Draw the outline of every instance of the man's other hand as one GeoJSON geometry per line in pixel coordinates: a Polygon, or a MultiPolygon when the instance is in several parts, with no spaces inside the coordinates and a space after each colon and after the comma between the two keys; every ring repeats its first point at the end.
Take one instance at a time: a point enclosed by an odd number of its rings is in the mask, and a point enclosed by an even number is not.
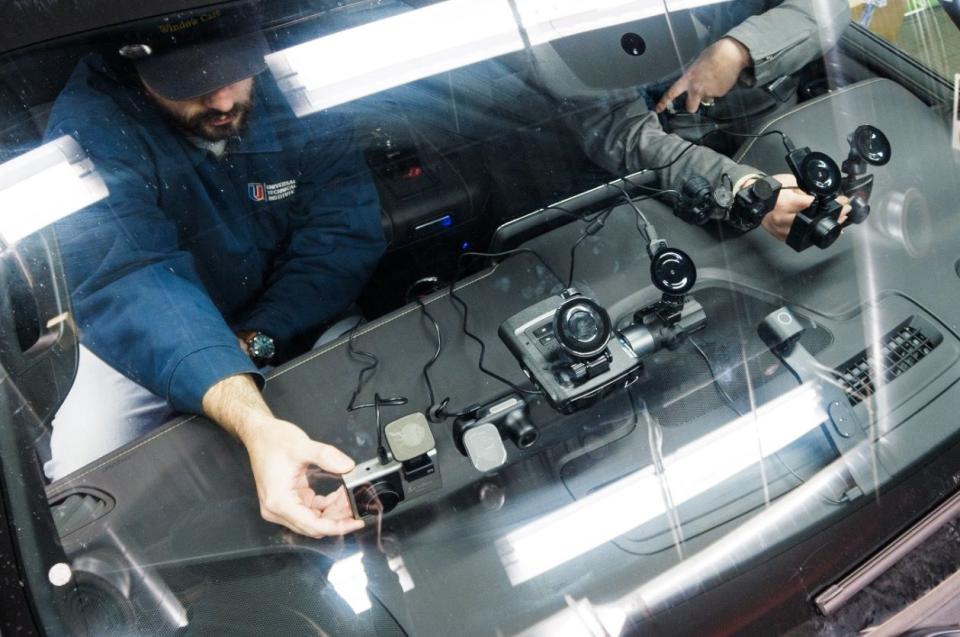
{"type": "MultiPolygon", "coordinates": [[[[762,227],[780,241],[785,241],[788,235],[793,221],[797,214],[810,206],[815,198],[798,189],[795,177],[791,174],[778,174],[772,176],[783,185],[774,208],[765,216],[761,223],[762,227]]],[[[843,223],[850,211],[847,198],[840,195],[836,200],[844,205],[838,222],[843,223]]],[[[752,182],[748,181],[742,187],[748,186],[752,182]]]]}
{"type": "Polygon", "coordinates": [[[669,88],[655,107],[656,112],[660,113],[675,99],[686,91],[686,110],[690,113],[696,112],[701,103],[717,97],[722,97],[734,86],[742,71],[753,64],[748,49],[734,38],[724,37],[703,50],[682,76],[669,88]]]}
{"type": "Polygon", "coordinates": [[[343,474],[353,469],[355,462],[334,447],[311,440],[300,428],[286,421],[270,418],[245,432],[242,440],[248,451],[259,498],[261,515],[267,521],[282,525],[302,535],[317,537],[350,533],[363,527],[363,522],[353,519],[345,490],[342,486],[331,494],[317,494],[308,482],[308,473],[313,465],[331,474],[343,474]]]}
{"type": "Polygon", "coordinates": [[[343,474],[353,469],[355,462],[334,447],[311,440],[304,431],[292,423],[275,418],[264,401],[253,379],[249,375],[242,374],[223,379],[208,389],[203,398],[203,410],[208,417],[241,440],[248,452],[255,481],[262,517],[268,521],[282,525],[302,535],[317,537],[350,533],[363,527],[363,522],[352,518],[348,499],[343,487],[329,494],[317,494],[310,485],[307,474],[315,467],[332,474],[343,474]]]}

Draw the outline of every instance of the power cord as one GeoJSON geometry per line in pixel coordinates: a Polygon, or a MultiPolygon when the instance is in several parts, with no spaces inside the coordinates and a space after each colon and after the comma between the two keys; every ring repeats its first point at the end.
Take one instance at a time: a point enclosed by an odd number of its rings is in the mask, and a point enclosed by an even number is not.
{"type": "Polygon", "coordinates": [[[486,347],[482,339],[471,332],[467,327],[468,317],[468,306],[456,293],[456,283],[459,278],[463,260],[468,257],[499,258],[505,258],[515,256],[519,254],[530,254],[537,258],[541,263],[562,286],[565,282],[559,276],[537,252],[527,248],[520,248],[496,253],[474,252],[464,252],[458,256],[454,276],[449,287],[450,300],[458,307],[458,312],[462,317],[461,327],[464,335],[470,338],[480,346],[480,352],[478,362],[478,367],[482,373],[503,383],[516,392],[527,395],[539,395],[543,393],[539,390],[533,390],[522,388],[500,375],[484,367],[483,363],[486,347]]]}
{"type": "Polygon", "coordinates": [[[357,404],[356,400],[368,381],[372,378],[379,365],[379,359],[372,353],[357,349],[355,345],[355,336],[357,328],[361,325],[363,319],[359,319],[350,330],[348,341],[348,353],[353,358],[365,359],[368,363],[360,370],[356,386],[347,408],[348,413],[365,408],[374,408],[377,433],[377,453],[382,465],[391,461],[383,440],[383,431],[381,415],[381,406],[400,406],[408,403],[408,399],[402,396],[386,398],[382,398],[379,393],[375,393],[373,402],[357,404]]]}

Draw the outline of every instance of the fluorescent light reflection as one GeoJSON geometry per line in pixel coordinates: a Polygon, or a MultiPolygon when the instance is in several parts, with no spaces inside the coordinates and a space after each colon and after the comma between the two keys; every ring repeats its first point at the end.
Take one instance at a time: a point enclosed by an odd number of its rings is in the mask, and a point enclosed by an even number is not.
{"type": "MultiPolygon", "coordinates": [[[[327,574],[327,580],[341,598],[350,606],[354,613],[358,615],[370,609],[371,605],[367,592],[368,580],[363,564],[363,555],[360,551],[334,563],[327,574]]],[[[397,576],[402,591],[406,593],[414,589],[414,584],[409,572],[401,556],[397,556],[388,559],[388,566],[397,576]]]]}
{"type": "Polygon", "coordinates": [[[333,564],[327,575],[327,579],[337,593],[351,608],[357,615],[370,609],[371,604],[366,591],[368,581],[362,562],[363,553],[357,552],[346,558],[339,560],[333,564]]]}
{"type": "MultiPolygon", "coordinates": [[[[519,25],[508,0],[448,0],[318,38],[268,55],[266,61],[278,84],[298,116],[303,116],[420,79],[523,49],[524,43],[520,25],[532,45],[542,44],[552,40],[606,27],[663,14],[664,6],[661,0],[596,0],[586,3],[581,0],[515,0],[519,25]]],[[[669,10],[675,11],[713,4],[720,0],[682,0],[669,10]]]]}
{"type": "Polygon", "coordinates": [[[497,548],[511,584],[518,585],[550,570],[667,512],[658,480],[666,481],[675,507],[694,498],[783,448],[815,428],[827,418],[818,389],[812,384],[804,384],[748,414],[681,448],[664,459],[664,477],[658,477],[651,465],[506,535],[497,542],[497,548]]]}
{"type": "Polygon", "coordinates": [[[77,142],[68,136],[63,136],[0,165],[0,238],[9,245],[107,196],[108,189],[77,142]]]}
{"type": "Polygon", "coordinates": [[[287,95],[296,114],[300,116],[439,73],[521,49],[523,43],[510,6],[506,0],[448,0],[443,2],[326,36],[268,55],[266,60],[282,91],[287,95]]]}

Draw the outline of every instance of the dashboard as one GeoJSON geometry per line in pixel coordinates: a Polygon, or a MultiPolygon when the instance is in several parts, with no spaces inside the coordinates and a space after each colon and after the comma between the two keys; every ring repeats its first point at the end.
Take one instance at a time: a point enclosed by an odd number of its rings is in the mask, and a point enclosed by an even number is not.
{"type": "MultiPolygon", "coordinates": [[[[815,98],[767,121],[759,132],[776,129],[835,158],[845,156],[847,133],[865,122],[883,129],[895,150],[892,162],[876,169],[872,215],[826,250],[793,251],[761,231],[732,236],[678,222],[666,206],[651,200],[642,206],[662,237],[694,257],[699,275],[692,293],[704,310],[706,325],[680,347],[651,354],[635,382],[574,413],[560,414],[539,396],[526,399],[540,438],[526,449],[506,443],[507,458],[495,471],[479,472],[456,446],[450,421],[431,424],[442,487],[407,502],[347,540],[307,540],[261,520],[243,447],[202,417],[183,417],[47,488],[54,511],[74,511],[62,539],[67,553],[86,567],[88,585],[110,610],[103,621],[123,622],[146,608],[152,632],[300,632],[314,620],[335,634],[556,634],[564,626],[592,625],[698,634],[749,627],[758,610],[751,599],[794,609],[938,500],[949,479],[957,438],[960,281],[957,277],[960,227],[953,219],[960,190],[943,120],[900,86],[876,78],[815,98]],[[788,399],[804,386],[758,335],[760,323],[788,307],[804,328],[799,342],[822,366],[871,385],[872,399],[851,401],[843,427],[824,402],[820,419],[770,452],[723,443],[753,426],[783,437],[792,420],[788,399]],[[685,458],[745,459],[721,477],[684,487],[669,467],[685,458]],[[899,348],[898,358],[884,368],[884,382],[863,364],[875,351],[899,348]],[[879,493],[899,507],[897,516],[883,514],[879,493]],[[924,349],[903,350],[917,333],[924,337],[924,349]],[[748,414],[774,414],[759,424],[748,414]]],[[[275,369],[263,392],[274,413],[362,461],[377,455],[377,426],[373,410],[347,411],[362,363],[351,350],[371,351],[380,362],[365,393],[407,397],[404,407],[383,407],[384,421],[431,409],[423,371],[438,345],[428,310],[445,343],[430,372],[435,390],[457,408],[494,401],[510,388],[479,368],[480,345],[465,334],[464,325],[484,343],[483,365],[516,386],[530,384],[497,332],[503,322],[565,286],[548,271],[566,272],[583,225],[574,221],[525,240],[520,253],[455,282],[468,313],[443,288],[360,327],[352,334],[275,369]]],[[[629,206],[620,205],[578,251],[573,281],[620,325],[661,295],[650,283],[649,262],[629,206]]],[[[745,143],[737,159],[772,173],[786,171],[781,143],[769,135],[745,143]]],[[[400,171],[380,182],[401,209],[403,194],[388,186],[400,171]]]]}

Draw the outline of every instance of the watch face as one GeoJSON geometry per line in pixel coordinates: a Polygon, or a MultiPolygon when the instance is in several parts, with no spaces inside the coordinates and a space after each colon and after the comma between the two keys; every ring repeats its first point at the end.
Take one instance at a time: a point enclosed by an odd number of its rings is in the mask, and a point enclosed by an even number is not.
{"type": "Polygon", "coordinates": [[[265,334],[257,332],[248,341],[248,345],[251,357],[255,360],[265,362],[272,358],[275,353],[275,347],[273,339],[265,334]]]}

